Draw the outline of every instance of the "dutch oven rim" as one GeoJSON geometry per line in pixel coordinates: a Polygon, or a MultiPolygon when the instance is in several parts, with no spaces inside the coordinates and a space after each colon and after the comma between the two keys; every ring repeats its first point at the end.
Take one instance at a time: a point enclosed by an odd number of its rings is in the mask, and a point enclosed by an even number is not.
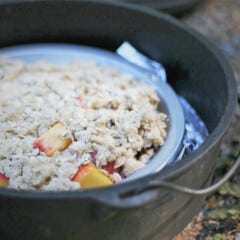
{"type": "Polygon", "coordinates": [[[118,0],[121,2],[132,4],[139,4],[139,6],[143,5],[144,6],[150,7],[159,10],[157,11],[162,11],[175,16],[180,16],[184,14],[184,13],[188,13],[191,10],[196,7],[197,3],[198,4],[206,0],[180,0],[182,1],[174,0],[162,3],[159,1],[152,1],[149,3],[145,3],[142,1],[138,2],[138,0],[118,0]]]}
{"type": "Polygon", "coordinates": [[[163,22],[167,22],[186,34],[202,45],[208,50],[209,54],[213,55],[215,59],[221,67],[225,76],[228,89],[228,100],[223,113],[221,120],[203,144],[195,151],[190,155],[172,166],[167,167],[160,171],[161,175],[159,173],[147,176],[137,179],[121,183],[108,187],[87,190],[73,191],[46,192],[17,190],[0,188],[0,196],[11,198],[30,199],[75,199],[91,199],[102,202],[98,197],[103,194],[111,192],[118,193],[122,190],[132,189],[138,187],[151,181],[154,177],[158,176],[159,179],[169,181],[182,174],[197,163],[201,157],[207,153],[223,136],[231,124],[237,105],[237,87],[234,75],[230,65],[221,51],[202,35],[190,27],[165,13],[143,6],[137,6],[133,4],[127,3],[112,2],[111,0],[80,0],[57,0],[53,2],[45,0],[24,0],[20,1],[12,0],[4,0],[0,2],[0,7],[3,6],[13,4],[38,4],[42,2],[51,4],[62,3],[74,3],[78,4],[85,3],[94,3],[109,6],[124,8],[131,11],[136,11],[154,17],[163,22]]]}

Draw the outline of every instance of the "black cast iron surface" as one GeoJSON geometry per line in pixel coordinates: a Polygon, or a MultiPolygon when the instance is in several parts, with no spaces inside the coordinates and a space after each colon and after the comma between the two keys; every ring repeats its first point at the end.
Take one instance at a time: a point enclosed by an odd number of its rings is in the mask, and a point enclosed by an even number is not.
{"type": "Polygon", "coordinates": [[[219,151],[220,140],[230,123],[234,112],[236,100],[236,88],[231,69],[220,53],[200,36],[173,19],[157,12],[129,6],[97,1],[27,1],[23,3],[17,1],[13,4],[7,5],[0,1],[0,46],[24,43],[39,42],[72,42],[114,50],[124,40],[131,42],[144,53],[154,59],[163,63],[167,70],[170,82],[177,92],[182,95],[193,105],[207,125],[210,135],[204,144],[193,154],[174,166],[166,168],[161,174],[133,181],[128,184],[121,184],[105,189],[77,192],[44,193],[20,192],[0,189],[0,228],[1,236],[7,239],[59,239],[92,239],[120,240],[127,239],[145,240],[152,239],[170,239],[185,226],[200,209],[204,198],[187,196],[162,189],[136,195],[134,190],[139,189],[153,179],[167,178],[169,181],[195,188],[203,187],[209,183],[215,166],[215,160],[219,151]]]}
{"type": "Polygon", "coordinates": [[[170,14],[179,15],[181,15],[194,8],[198,6],[199,2],[201,2],[204,0],[117,0],[120,2],[125,2],[134,4],[139,5],[141,5],[149,7],[166,12],[170,14]]]}

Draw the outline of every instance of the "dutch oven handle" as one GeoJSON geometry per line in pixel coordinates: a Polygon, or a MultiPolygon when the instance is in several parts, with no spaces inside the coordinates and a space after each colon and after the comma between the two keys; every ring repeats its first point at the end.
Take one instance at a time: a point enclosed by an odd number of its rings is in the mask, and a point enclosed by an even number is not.
{"type": "Polygon", "coordinates": [[[140,191],[142,192],[146,192],[150,190],[161,188],[166,188],[170,190],[176,191],[182,193],[190,195],[207,195],[215,191],[221,186],[225,183],[233,176],[236,171],[240,166],[240,157],[238,157],[238,158],[233,165],[224,176],[224,177],[209,187],[201,189],[194,189],[165,181],[159,180],[155,180],[150,182],[145,188],[140,191]]]}
{"type": "MultiPolygon", "coordinates": [[[[154,180],[137,189],[133,187],[119,193],[117,195],[111,191],[106,194],[102,195],[101,194],[97,196],[98,201],[102,202],[115,209],[128,209],[141,207],[145,205],[146,207],[151,208],[155,208],[154,200],[158,199],[159,195],[159,192],[162,188],[178,192],[185,194],[198,196],[201,195],[207,195],[215,191],[232,177],[237,169],[240,167],[240,155],[235,162],[225,175],[220,180],[209,187],[201,189],[194,189],[166,181],[162,180],[154,180]]],[[[169,201],[170,195],[168,191],[162,198],[161,196],[160,202],[156,203],[157,205],[161,205],[169,201]]]]}
{"type": "MultiPolygon", "coordinates": [[[[240,156],[238,156],[238,157],[234,164],[233,165],[224,176],[224,177],[220,179],[220,180],[209,187],[201,189],[194,189],[165,181],[159,180],[155,180],[150,182],[146,187],[141,190],[141,192],[146,192],[150,190],[162,188],[164,188],[182,193],[192,195],[207,195],[215,191],[221,186],[225,183],[233,176],[235,172],[240,166],[240,156]]],[[[238,94],[238,103],[240,107],[240,91],[238,94]]]]}

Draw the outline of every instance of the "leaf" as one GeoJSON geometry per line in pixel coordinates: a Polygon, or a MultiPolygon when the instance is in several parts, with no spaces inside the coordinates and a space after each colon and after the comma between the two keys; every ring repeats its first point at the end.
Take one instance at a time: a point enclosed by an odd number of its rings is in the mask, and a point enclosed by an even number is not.
{"type": "Polygon", "coordinates": [[[240,147],[238,147],[231,152],[231,157],[234,159],[238,158],[240,155],[240,147]]]}
{"type": "Polygon", "coordinates": [[[232,218],[230,219],[237,220],[239,219],[240,221],[240,209],[236,209],[232,208],[233,209],[230,209],[227,211],[228,215],[232,218]]]}
{"type": "Polygon", "coordinates": [[[215,234],[213,237],[213,240],[227,240],[227,239],[224,235],[217,233],[219,234],[215,234]]]}
{"type": "Polygon", "coordinates": [[[223,220],[227,218],[227,216],[228,210],[224,208],[219,208],[221,209],[215,209],[208,212],[208,217],[209,219],[218,220],[223,220]]]}
{"type": "Polygon", "coordinates": [[[219,193],[222,195],[230,195],[234,197],[240,198],[240,185],[228,182],[222,186],[219,190],[219,193]]]}

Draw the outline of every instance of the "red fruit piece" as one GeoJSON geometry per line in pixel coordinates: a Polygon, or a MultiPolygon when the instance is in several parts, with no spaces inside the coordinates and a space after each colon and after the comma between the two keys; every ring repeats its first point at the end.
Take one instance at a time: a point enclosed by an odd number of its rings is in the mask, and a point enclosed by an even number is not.
{"type": "Polygon", "coordinates": [[[114,174],[112,173],[119,172],[117,171],[119,170],[114,168],[115,163],[113,160],[112,162],[108,162],[106,166],[103,167],[103,169],[107,171],[109,174],[114,174]]]}
{"type": "Polygon", "coordinates": [[[9,179],[4,175],[0,173],[0,187],[7,187],[9,184],[9,179]]]}
{"type": "Polygon", "coordinates": [[[66,131],[64,124],[60,122],[58,122],[55,124],[38,139],[34,142],[34,148],[38,148],[41,152],[44,152],[48,157],[52,156],[55,152],[60,151],[60,152],[64,150],[72,143],[72,139],[68,137],[65,137],[63,136],[65,131],[66,131]]]}

